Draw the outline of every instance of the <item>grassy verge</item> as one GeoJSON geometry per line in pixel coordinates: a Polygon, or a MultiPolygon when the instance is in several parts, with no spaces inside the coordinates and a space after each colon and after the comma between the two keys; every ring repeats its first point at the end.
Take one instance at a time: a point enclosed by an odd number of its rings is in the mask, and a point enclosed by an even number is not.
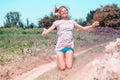
{"type": "MultiPolygon", "coordinates": [[[[0,64],[4,64],[5,63],[13,60],[19,57],[24,57],[24,59],[26,55],[34,55],[44,53],[48,54],[50,53],[54,53],[54,49],[56,42],[56,31],[51,32],[47,37],[42,37],[41,35],[42,31],[43,30],[39,28],[29,29],[25,29],[25,30],[18,28],[19,29],[15,28],[1,28],[0,31],[0,64]]],[[[79,51],[81,48],[85,48],[90,46],[93,45],[104,42],[112,40],[116,38],[118,36],[109,36],[105,37],[107,36],[94,35],[90,33],[87,30],[87,32],[75,30],[74,38],[75,40],[75,51],[79,51]]]]}
{"type": "Polygon", "coordinates": [[[12,28],[7,28],[3,29],[0,29],[0,63],[5,63],[15,59],[17,57],[15,56],[24,57],[22,56],[32,54],[28,52],[30,51],[35,54],[37,50],[38,51],[40,51],[37,53],[46,53],[43,51],[48,48],[47,46],[49,46],[49,48],[50,48],[55,45],[55,32],[53,32],[49,35],[51,36],[43,37],[41,35],[42,31],[43,30],[38,28],[32,29],[25,29],[27,30],[12,28]]]}

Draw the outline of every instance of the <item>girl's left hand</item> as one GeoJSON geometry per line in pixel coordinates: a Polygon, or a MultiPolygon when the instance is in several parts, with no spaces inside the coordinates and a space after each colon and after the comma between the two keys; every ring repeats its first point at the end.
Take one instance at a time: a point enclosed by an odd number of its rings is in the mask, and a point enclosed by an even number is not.
{"type": "Polygon", "coordinates": [[[91,25],[94,27],[98,26],[100,24],[98,23],[100,22],[96,21],[91,25]]]}

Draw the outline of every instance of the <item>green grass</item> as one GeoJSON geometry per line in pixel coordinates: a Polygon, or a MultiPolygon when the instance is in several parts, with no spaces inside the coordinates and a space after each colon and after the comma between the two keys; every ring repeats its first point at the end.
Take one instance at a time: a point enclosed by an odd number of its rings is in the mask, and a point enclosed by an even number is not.
{"type": "Polygon", "coordinates": [[[44,37],[41,36],[42,30],[40,29],[25,29],[27,30],[20,29],[16,29],[12,28],[14,29],[8,28],[6,29],[0,29],[0,32],[2,32],[0,35],[0,48],[2,48],[8,51],[13,52],[15,50],[19,48],[32,47],[34,45],[46,44],[47,39],[49,39],[49,37],[42,38],[44,37]]]}
{"type": "MultiPolygon", "coordinates": [[[[16,55],[18,56],[19,55],[24,55],[23,51],[25,48],[29,48],[31,49],[32,47],[39,48],[41,51],[42,54],[47,48],[47,52],[49,52],[49,50],[54,49],[56,42],[56,32],[55,30],[48,34],[48,36],[44,37],[42,37],[42,29],[38,28],[30,29],[24,29],[26,30],[19,28],[1,28],[0,31],[0,63],[1,61],[6,62],[15,58],[11,57],[8,56],[16,55]]],[[[74,38],[75,40],[75,46],[79,47],[78,48],[90,46],[96,44],[103,42],[106,42],[111,40],[116,39],[116,36],[110,37],[112,36],[109,36],[105,37],[107,36],[94,35],[87,32],[89,31],[84,32],[86,31],[81,31],[75,30],[74,38]]]]}
{"type": "Polygon", "coordinates": [[[10,56],[14,56],[15,59],[15,55],[19,56],[17,55],[22,56],[24,54],[23,51],[25,48],[29,48],[31,49],[33,47],[42,49],[41,50],[41,52],[44,51],[45,47],[46,49],[48,45],[50,47],[52,45],[54,46],[56,41],[54,40],[56,40],[55,33],[57,32],[52,32],[49,36],[45,37],[42,37],[42,29],[36,28],[32,29],[28,29],[24,30],[19,28],[20,29],[14,28],[1,28],[0,31],[0,62],[4,62],[2,63],[9,61],[13,59],[13,57],[8,57],[10,56]]]}

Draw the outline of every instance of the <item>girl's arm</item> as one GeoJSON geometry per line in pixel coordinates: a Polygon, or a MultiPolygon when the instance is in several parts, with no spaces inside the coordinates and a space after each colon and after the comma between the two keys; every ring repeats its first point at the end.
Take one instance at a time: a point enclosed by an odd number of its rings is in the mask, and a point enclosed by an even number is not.
{"type": "Polygon", "coordinates": [[[80,30],[88,30],[95,27],[99,25],[99,22],[97,21],[95,21],[92,25],[83,27],[84,26],[82,26],[78,24],[74,25],[80,30]]]}
{"type": "Polygon", "coordinates": [[[47,29],[44,29],[43,33],[42,31],[42,36],[45,36],[50,32],[55,29],[56,26],[53,24],[52,26],[47,29]]]}

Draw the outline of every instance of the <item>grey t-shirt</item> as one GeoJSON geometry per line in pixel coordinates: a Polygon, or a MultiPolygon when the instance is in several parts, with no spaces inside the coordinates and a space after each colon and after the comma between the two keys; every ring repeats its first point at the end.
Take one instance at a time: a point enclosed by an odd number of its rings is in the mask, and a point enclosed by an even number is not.
{"type": "Polygon", "coordinates": [[[53,23],[56,27],[57,29],[57,42],[55,50],[60,50],[67,47],[72,48],[74,48],[74,44],[73,35],[73,31],[74,27],[77,23],[75,21],[71,20],[58,20],[53,23]]]}

